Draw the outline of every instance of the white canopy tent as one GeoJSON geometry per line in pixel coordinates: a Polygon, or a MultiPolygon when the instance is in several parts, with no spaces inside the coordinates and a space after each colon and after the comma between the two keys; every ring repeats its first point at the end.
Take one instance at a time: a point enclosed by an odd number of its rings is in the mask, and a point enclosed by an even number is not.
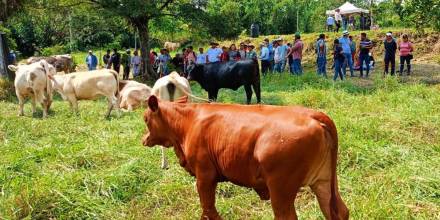
{"type": "MultiPolygon", "coordinates": [[[[345,2],[341,7],[339,7],[341,16],[342,15],[349,14],[357,14],[364,13],[368,14],[369,12],[370,11],[365,9],[359,8],[355,6],[349,2],[345,2]]],[[[328,10],[326,11],[326,15],[334,15],[336,9],[334,10],[328,10]]]]}

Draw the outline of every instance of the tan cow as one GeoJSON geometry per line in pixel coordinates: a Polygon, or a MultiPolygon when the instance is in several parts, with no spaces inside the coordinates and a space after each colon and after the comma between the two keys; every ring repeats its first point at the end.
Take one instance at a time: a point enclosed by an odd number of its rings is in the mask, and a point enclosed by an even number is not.
{"type": "Polygon", "coordinates": [[[146,102],[151,94],[152,89],[148,86],[144,84],[134,81],[129,80],[125,81],[121,81],[119,82],[120,98],[120,102],[119,106],[121,109],[125,109],[129,111],[131,111],[137,108],[137,107],[144,106],[146,107],[146,102]]]}
{"type": "Polygon", "coordinates": [[[166,42],[164,44],[164,49],[165,47],[168,51],[172,51],[176,50],[181,46],[180,43],[166,42]]]}
{"type": "MultiPolygon", "coordinates": [[[[179,99],[180,97],[187,96],[192,97],[191,92],[190,84],[186,78],[180,76],[177,72],[173,71],[172,73],[157,80],[152,89],[152,94],[158,97],[162,100],[173,101],[179,99]]],[[[166,149],[162,146],[162,163],[161,167],[164,169],[168,169],[168,161],[164,150],[166,149]]]]}
{"type": "Polygon", "coordinates": [[[70,73],[75,71],[75,66],[73,60],[73,58],[68,54],[64,55],[56,55],[49,57],[30,57],[26,62],[27,64],[31,64],[42,60],[46,60],[47,62],[55,67],[57,72],[59,72],[70,73]]]}
{"type": "Polygon", "coordinates": [[[14,83],[17,97],[19,102],[20,109],[19,112],[19,116],[24,116],[24,102],[27,97],[31,97],[32,101],[32,113],[35,113],[36,109],[36,102],[40,103],[43,108],[43,118],[47,117],[48,111],[52,102],[52,86],[49,79],[49,76],[56,74],[55,68],[44,60],[28,65],[18,65],[20,66],[9,65],[8,68],[12,71],[16,72],[16,75],[14,83]]]}
{"type": "Polygon", "coordinates": [[[63,99],[68,101],[73,111],[78,112],[78,107],[77,100],[94,100],[101,96],[107,97],[108,101],[108,109],[106,117],[109,117],[113,107],[118,108],[118,101],[117,97],[119,92],[118,81],[118,75],[115,71],[107,69],[101,69],[103,70],[98,70],[86,72],[80,72],[64,75],[56,75],[50,77],[54,90],[58,92],[62,97],[63,99]]]}

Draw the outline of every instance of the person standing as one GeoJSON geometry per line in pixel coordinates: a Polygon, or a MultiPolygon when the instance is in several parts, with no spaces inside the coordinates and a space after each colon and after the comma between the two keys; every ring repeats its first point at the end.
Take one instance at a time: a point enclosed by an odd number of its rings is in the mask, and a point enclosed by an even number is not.
{"type": "Polygon", "coordinates": [[[373,45],[371,41],[367,38],[367,34],[365,33],[361,33],[361,40],[359,45],[359,49],[360,71],[360,77],[363,77],[363,65],[365,62],[366,68],[366,76],[368,79],[370,68],[370,50],[372,49],[373,45]]]}
{"type": "Polygon", "coordinates": [[[295,40],[292,46],[292,50],[291,48],[292,54],[292,60],[293,58],[292,64],[292,68],[294,68],[290,71],[297,75],[301,75],[303,73],[302,68],[301,59],[302,61],[302,54],[304,46],[304,45],[301,39],[300,33],[296,33],[295,36],[295,40]]]}
{"type": "Polygon", "coordinates": [[[356,59],[357,60],[355,56],[356,56],[356,42],[354,41],[352,36],[350,35],[349,37],[350,41],[350,45],[352,56],[353,63],[355,63],[356,59]]]}
{"type": "Polygon", "coordinates": [[[403,75],[404,67],[405,61],[407,65],[407,75],[410,75],[411,71],[411,59],[413,59],[413,55],[412,53],[414,50],[413,44],[410,42],[407,34],[403,34],[402,36],[402,40],[400,43],[398,48],[400,53],[400,69],[399,74],[402,75],[403,75]]]}
{"type": "Polygon", "coordinates": [[[8,55],[7,64],[8,65],[15,65],[17,64],[17,60],[15,52],[12,50],[11,50],[8,55]]]}
{"type": "Polygon", "coordinates": [[[248,51],[246,57],[247,60],[252,60],[257,61],[258,59],[258,57],[255,51],[254,50],[255,46],[251,44],[249,44],[248,46],[247,44],[248,51]]]}
{"type": "Polygon", "coordinates": [[[159,58],[159,65],[161,68],[159,69],[163,70],[161,72],[161,76],[165,76],[169,74],[168,64],[171,59],[170,55],[169,54],[167,49],[163,48],[160,52],[159,58]]]}
{"type": "Polygon", "coordinates": [[[239,51],[240,59],[242,60],[246,59],[246,45],[244,43],[240,43],[239,51]]]}
{"type": "Polygon", "coordinates": [[[317,74],[326,77],[326,64],[327,62],[326,57],[327,49],[325,40],[325,36],[324,34],[320,34],[319,38],[316,43],[317,64],[317,74]]]}
{"type": "MultiPolygon", "coordinates": [[[[133,77],[136,77],[140,75],[140,72],[141,58],[138,54],[138,52],[139,51],[135,50],[132,58],[131,59],[131,64],[133,71],[133,77]]],[[[155,57],[153,57],[153,63],[154,65],[154,61],[155,57]]],[[[150,62],[151,64],[151,59],[150,62]]]]}
{"type": "Polygon", "coordinates": [[[341,26],[343,20],[342,17],[340,13],[340,9],[336,9],[335,11],[334,18],[335,16],[336,27],[335,32],[339,32],[339,30],[341,26]]]}
{"type": "Polygon", "coordinates": [[[349,25],[349,29],[353,31],[356,29],[355,26],[355,17],[352,15],[350,15],[348,21],[349,25]]]}
{"type": "Polygon", "coordinates": [[[86,58],[86,63],[89,71],[92,71],[97,69],[98,60],[97,57],[93,54],[92,50],[89,50],[88,52],[88,56],[86,58]]]}
{"type": "Polygon", "coordinates": [[[293,74],[292,70],[293,68],[293,60],[292,51],[293,53],[292,49],[292,45],[291,43],[287,43],[287,59],[286,59],[289,66],[288,68],[289,72],[293,74]]]}
{"type": "Polygon", "coordinates": [[[334,75],[333,80],[336,81],[339,76],[342,81],[344,78],[344,74],[343,74],[341,69],[343,64],[346,57],[344,56],[343,49],[339,43],[339,41],[340,40],[336,39],[334,41],[334,75]]]}
{"type": "Polygon", "coordinates": [[[328,32],[332,32],[334,31],[335,19],[331,16],[329,15],[326,22],[327,26],[327,30],[328,32]]]}
{"type": "Polygon", "coordinates": [[[385,51],[384,60],[385,66],[384,70],[384,74],[387,75],[388,73],[390,63],[391,65],[391,75],[393,76],[395,73],[395,57],[397,48],[397,44],[393,37],[391,32],[389,32],[386,34],[386,38],[384,42],[384,47],[385,51]]]}
{"type": "Polygon", "coordinates": [[[229,53],[229,60],[232,61],[237,61],[241,59],[240,54],[238,50],[237,49],[235,44],[231,44],[229,48],[228,55],[229,53]]]}
{"type": "Polygon", "coordinates": [[[207,63],[213,63],[220,62],[220,57],[223,52],[220,48],[216,47],[218,46],[218,43],[214,42],[211,42],[211,47],[208,49],[207,54],[207,59],[208,57],[207,63]]]}
{"type": "Polygon", "coordinates": [[[274,62],[274,49],[273,44],[275,43],[270,43],[268,38],[266,38],[265,37],[264,42],[266,42],[267,47],[269,51],[269,63],[270,61],[269,70],[271,72],[273,72],[274,62]]]}
{"type": "Polygon", "coordinates": [[[222,52],[220,56],[220,61],[223,62],[228,62],[230,59],[229,60],[230,56],[229,58],[228,48],[225,46],[222,47],[222,52]]]}
{"type": "Polygon", "coordinates": [[[121,63],[123,66],[123,80],[128,80],[129,78],[131,62],[131,51],[128,49],[127,49],[125,54],[123,54],[121,59],[121,63]]]}
{"type": "Polygon", "coordinates": [[[204,54],[204,48],[199,48],[199,54],[197,55],[197,59],[196,63],[199,64],[205,64],[207,61],[207,56],[205,52],[204,54]]]}
{"type": "Polygon", "coordinates": [[[112,51],[108,50],[107,50],[105,55],[103,57],[103,63],[105,68],[109,69],[111,68],[108,64],[110,60],[111,57],[110,52],[112,51]]]}
{"type": "Polygon", "coordinates": [[[119,74],[120,71],[121,57],[120,53],[118,53],[117,49],[113,49],[113,54],[112,54],[108,63],[108,69],[110,69],[113,64],[113,69],[119,74]]]}
{"type": "Polygon", "coordinates": [[[279,72],[280,73],[284,71],[285,70],[287,50],[287,46],[283,44],[283,40],[284,39],[280,38],[275,41],[277,41],[277,45],[275,49],[274,57],[275,65],[275,71],[279,72]]]}
{"type": "Polygon", "coordinates": [[[343,50],[343,54],[345,58],[342,66],[342,70],[344,74],[345,77],[346,75],[346,69],[348,64],[350,71],[350,76],[353,77],[354,77],[354,71],[352,55],[352,50],[350,45],[349,32],[345,30],[343,33],[343,37],[339,39],[339,43],[343,50]]]}
{"type": "Polygon", "coordinates": [[[261,44],[260,53],[261,67],[263,75],[264,76],[266,76],[268,71],[270,70],[270,55],[268,47],[268,43],[265,41],[261,44]]]}

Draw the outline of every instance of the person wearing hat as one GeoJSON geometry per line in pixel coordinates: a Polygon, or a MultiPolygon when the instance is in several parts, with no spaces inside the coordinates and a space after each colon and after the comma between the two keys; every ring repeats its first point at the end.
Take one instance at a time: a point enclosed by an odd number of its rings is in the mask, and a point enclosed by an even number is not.
{"type": "Polygon", "coordinates": [[[344,32],[343,30],[343,38],[342,36],[339,40],[339,43],[343,50],[343,54],[345,58],[345,60],[342,66],[342,70],[345,77],[346,75],[346,69],[348,64],[350,71],[350,76],[353,77],[354,77],[354,68],[353,64],[352,53],[351,42],[349,38],[349,32],[345,30],[344,32]]]}
{"type": "Polygon", "coordinates": [[[388,75],[389,65],[391,62],[391,75],[394,75],[395,73],[395,59],[397,47],[397,44],[393,37],[391,32],[387,32],[389,33],[386,33],[386,38],[384,41],[384,47],[385,51],[384,60],[384,74],[388,75]]]}
{"type": "Polygon", "coordinates": [[[127,49],[125,54],[123,54],[121,59],[121,63],[123,66],[123,80],[128,80],[129,78],[131,62],[131,51],[128,49],[127,49]]]}
{"type": "Polygon", "coordinates": [[[298,33],[295,33],[295,40],[292,46],[291,52],[290,53],[292,54],[292,58],[291,73],[298,75],[300,75],[303,73],[302,68],[301,62],[302,58],[302,54],[304,46],[304,45],[301,39],[300,33],[296,32],[298,33]]]}
{"type": "Polygon", "coordinates": [[[285,46],[283,43],[283,39],[282,38],[278,38],[276,41],[277,43],[277,47],[275,48],[274,59],[275,64],[274,66],[274,70],[279,73],[280,73],[283,71],[284,71],[286,63],[286,57],[288,48],[286,44],[285,46]]]}
{"type": "Polygon", "coordinates": [[[260,53],[261,67],[263,76],[266,76],[268,71],[269,71],[270,67],[270,53],[268,47],[268,43],[267,41],[263,41],[265,42],[261,43],[260,53]]]}
{"type": "Polygon", "coordinates": [[[92,50],[89,50],[88,55],[86,58],[85,62],[86,62],[89,72],[90,71],[96,70],[96,69],[98,62],[97,57],[93,54],[92,50]]]}
{"type": "Polygon", "coordinates": [[[247,50],[246,59],[248,60],[252,60],[257,61],[258,58],[256,52],[254,50],[255,46],[251,44],[248,44],[247,46],[247,50]]]}
{"type": "Polygon", "coordinates": [[[213,63],[220,62],[220,57],[223,52],[222,49],[218,48],[218,43],[214,42],[211,42],[211,47],[208,49],[207,54],[207,63],[213,63]]]}

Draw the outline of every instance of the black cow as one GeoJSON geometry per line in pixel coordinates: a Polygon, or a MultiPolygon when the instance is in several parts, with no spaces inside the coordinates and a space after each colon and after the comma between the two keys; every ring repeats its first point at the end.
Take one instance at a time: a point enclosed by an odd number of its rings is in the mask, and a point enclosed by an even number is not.
{"type": "Polygon", "coordinates": [[[191,69],[189,71],[188,80],[193,80],[198,82],[203,89],[207,91],[210,100],[216,101],[219,89],[222,88],[227,88],[236,90],[244,84],[247,98],[247,104],[250,104],[252,96],[252,85],[257,98],[257,103],[261,103],[260,77],[258,63],[252,60],[245,60],[243,61],[219,62],[200,65],[196,65],[191,69]]]}

